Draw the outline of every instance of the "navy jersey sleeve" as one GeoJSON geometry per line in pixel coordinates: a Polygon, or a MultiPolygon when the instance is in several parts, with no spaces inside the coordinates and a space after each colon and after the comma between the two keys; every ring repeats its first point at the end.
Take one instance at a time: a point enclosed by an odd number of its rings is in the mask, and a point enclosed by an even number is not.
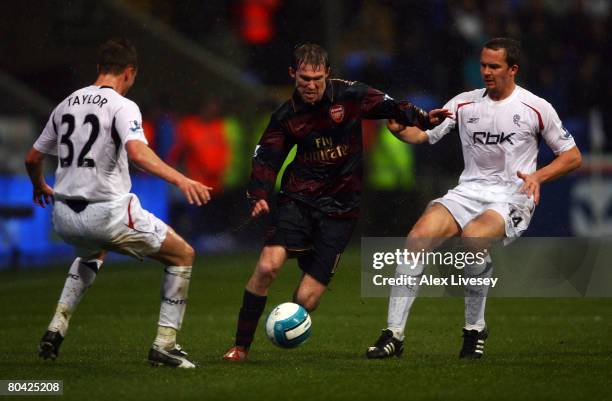
{"type": "Polygon", "coordinates": [[[273,115],[268,125],[255,149],[252,161],[252,170],[249,184],[247,194],[248,199],[252,202],[262,199],[267,199],[275,184],[277,175],[283,163],[294,143],[280,121],[273,115]]]}
{"type": "Polygon", "coordinates": [[[376,89],[370,87],[364,84],[358,83],[357,89],[361,96],[361,103],[362,117],[365,119],[394,119],[401,124],[408,126],[416,126],[422,129],[427,129],[430,127],[428,113],[422,109],[407,101],[398,101],[392,98],[388,95],[376,89]]]}

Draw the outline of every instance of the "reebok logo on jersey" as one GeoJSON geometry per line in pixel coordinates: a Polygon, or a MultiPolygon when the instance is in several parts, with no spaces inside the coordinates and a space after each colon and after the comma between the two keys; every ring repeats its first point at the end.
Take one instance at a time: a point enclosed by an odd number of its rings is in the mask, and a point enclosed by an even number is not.
{"type": "Polygon", "coordinates": [[[492,134],[488,132],[473,132],[473,142],[476,144],[490,145],[501,144],[504,142],[509,142],[512,146],[514,144],[511,137],[517,133],[511,133],[507,135],[503,132],[500,134],[492,134]]]}
{"type": "Polygon", "coordinates": [[[479,119],[478,117],[470,117],[467,121],[467,123],[472,123],[470,124],[476,123],[480,120],[479,119]]]}

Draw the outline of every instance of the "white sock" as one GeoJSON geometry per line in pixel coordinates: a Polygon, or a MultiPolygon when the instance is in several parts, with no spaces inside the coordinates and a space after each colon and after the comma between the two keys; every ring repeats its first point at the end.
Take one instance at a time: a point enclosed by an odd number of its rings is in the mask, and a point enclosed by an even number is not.
{"type": "Polygon", "coordinates": [[[165,269],[165,274],[161,288],[161,304],[158,325],[160,326],[172,328],[178,331],[181,327],[186,307],[189,284],[192,270],[191,266],[170,266],[165,269]]]}
{"type": "Polygon", "coordinates": [[[157,335],[154,341],[154,345],[160,348],[167,350],[171,350],[176,344],[176,338],[177,330],[171,327],[158,326],[157,335]]]}
{"type": "MultiPolygon", "coordinates": [[[[474,330],[481,331],[486,327],[485,318],[485,311],[486,299],[489,287],[488,285],[466,285],[464,290],[465,314],[465,324],[464,328],[467,330],[474,330]]],[[[481,278],[490,278],[492,274],[493,268],[490,256],[487,255],[485,263],[468,266],[464,269],[464,274],[467,276],[481,278]]]]}
{"type": "Polygon", "coordinates": [[[59,331],[62,336],[65,336],[68,328],[70,318],[81,300],[86,290],[92,285],[103,262],[102,260],[94,259],[84,261],[78,256],[72,263],[53,317],[48,327],[49,331],[59,331]]]}
{"type": "MultiPolygon", "coordinates": [[[[397,339],[403,340],[404,336],[404,332],[409,312],[418,292],[419,284],[413,285],[400,285],[392,287],[389,301],[388,312],[388,318],[387,323],[389,328],[397,339]]],[[[414,276],[419,280],[423,272],[423,264],[417,264],[412,270],[408,264],[398,264],[395,275],[396,279],[402,275],[414,276]]]]}

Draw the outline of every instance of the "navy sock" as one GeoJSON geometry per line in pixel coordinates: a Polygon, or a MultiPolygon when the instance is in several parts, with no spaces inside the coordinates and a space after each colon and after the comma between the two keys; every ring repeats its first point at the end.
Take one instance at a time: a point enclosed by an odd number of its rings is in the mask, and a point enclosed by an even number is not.
{"type": "Polygon", "coordinates": [[[254,335],[257,328],[258,322],[264,310],[267,298],[267,296],[260,296],[252,293],[245,289],[243,297],[243,303],[239,313],[239,317],[237,327],[235,345],[248,349],[253,341],[254,335]]]}

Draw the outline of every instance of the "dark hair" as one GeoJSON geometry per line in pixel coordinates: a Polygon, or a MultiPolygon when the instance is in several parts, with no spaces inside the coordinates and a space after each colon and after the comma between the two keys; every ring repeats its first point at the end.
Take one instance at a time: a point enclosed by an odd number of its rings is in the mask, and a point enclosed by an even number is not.
{"type": "Polygon", "coordinates": [[[309,64],[315,66],[324,65],[326,69],[329,68],[329,63],[327,51],[324,48],[317,44],[311,43],[307,43],[295,47],[293,54],[291,66],[297,70],[301,64],[309,64]]]}
{"type": "Polygon", "coordinates": [[[98,73],[110,74],[117,75],[121,73],[126,67],[131,66],[138,69],[138,59],[136,49],[127,39],[122,38],[120,39],[111,39],[99,46],[97,62],[98,68],[98,73]]]}
{"type": "Polygon", "coordinates": [[[509,66],[518,65],[520,61],[521,55],[521,45],[519,41],[511,38],[503,37],[499,37],[491,39],[485,43],[483,47],[494,50],[505,49],[506,51],[506,61],[509,66]]]}

